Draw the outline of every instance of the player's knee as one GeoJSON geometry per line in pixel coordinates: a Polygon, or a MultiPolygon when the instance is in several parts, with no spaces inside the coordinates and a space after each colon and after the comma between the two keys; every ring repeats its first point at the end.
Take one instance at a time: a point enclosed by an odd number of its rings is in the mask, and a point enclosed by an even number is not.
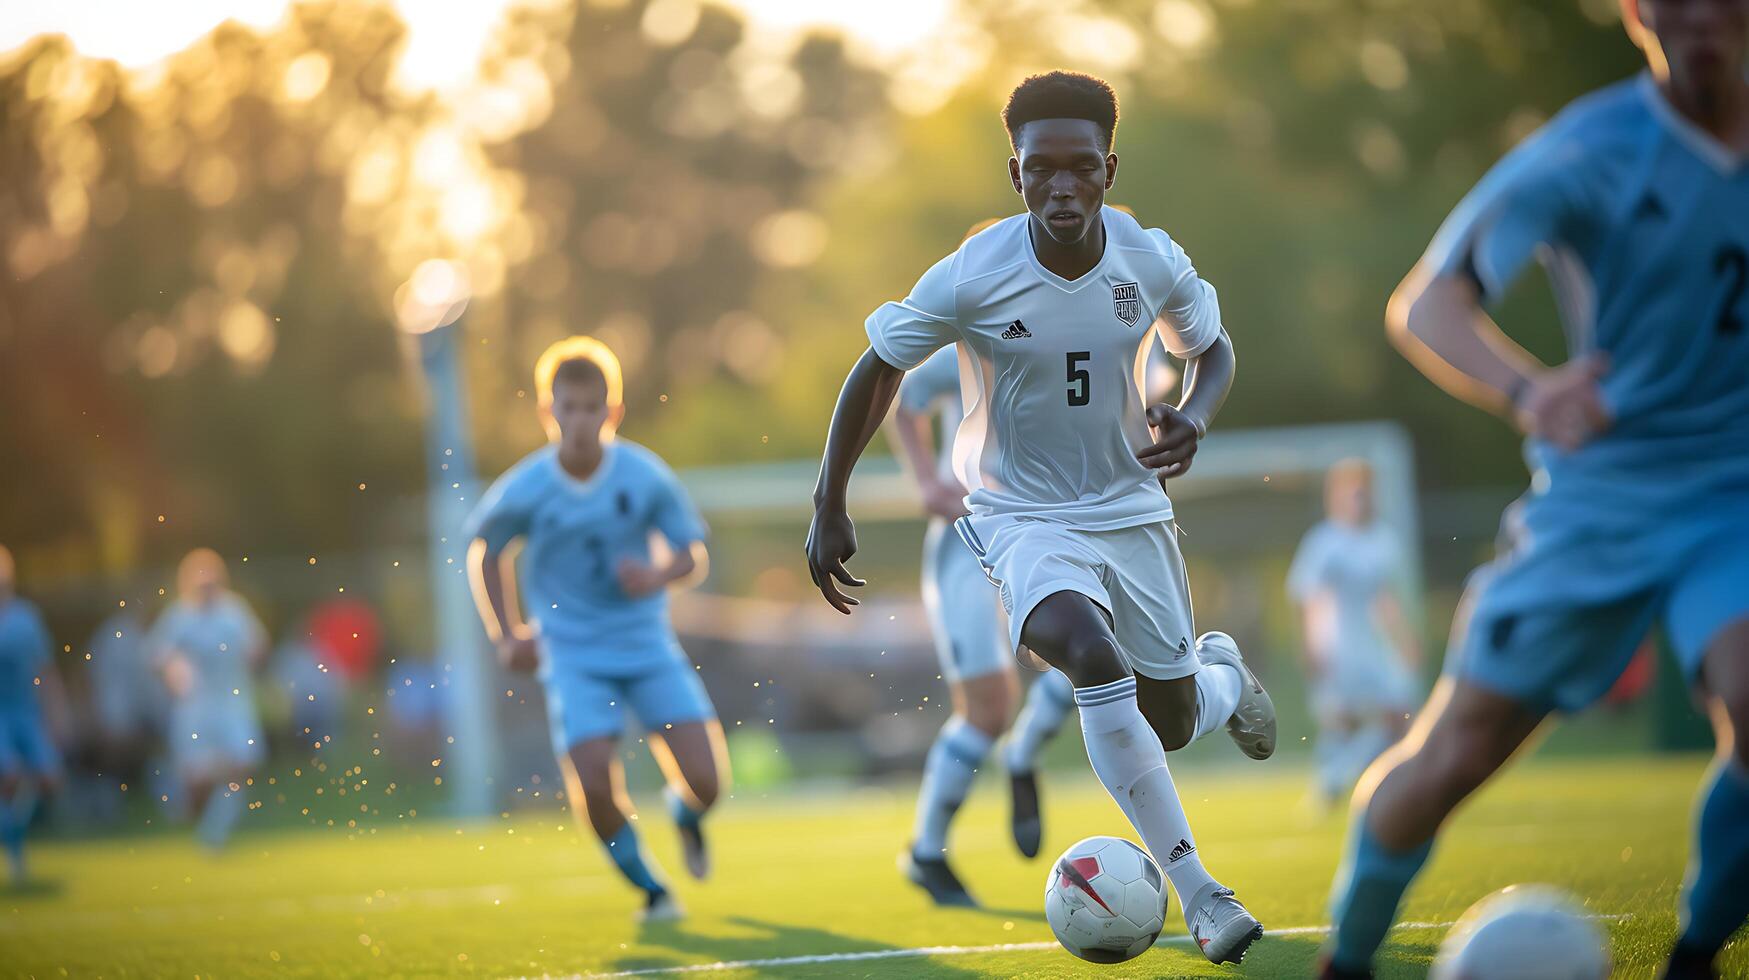
{"type": "Polygon", "coordinates": [[[980,691],[976,696],[966,698],[962,714],[968,724],[990,738],[998,738],[1006,728],[1014,710],[1013,698],[1007,691],[992,686],[989,690],[980,691]]]}
{"type": "Polygon", "coordinates": [[[1064,651],[1064,664],[1058,665],[1076,687],[1094,686],[1113,682],[1127,676],[1127,671],[1115,642],[1106,634],[1087,635],[1083,634],[1071,639],[1064,651]]]}

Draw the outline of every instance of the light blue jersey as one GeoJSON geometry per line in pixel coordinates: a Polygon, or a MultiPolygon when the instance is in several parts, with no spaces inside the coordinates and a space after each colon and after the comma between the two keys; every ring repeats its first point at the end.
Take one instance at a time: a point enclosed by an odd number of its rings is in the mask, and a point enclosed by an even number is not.
{"type": "Polygon", "coordinates": [[[161,615],[148,633],[146,643],[149,659],[158,663],[173,655],[184,657],[192,668],[192,687],[176,699],[182,702],[231,702],[253,704],[250,655],[266,643],[266,631],[244,600],[227,591],[205,606],[183,600],[174,601],[161,615]]]}
{"type": "Polygon", "coordinates": [[[1565,586],[1575,598],[1598,598],[1657,581],[1685,549],[1710,535],[1709,521],[1749,515],[1749,166],[1670,107],[1647,74],[1581,98],[1500,162],[1454,212],[1431,245],[1426,261],[1441,272],[1470,274],[1490,301],[1499,297],[1534,255],[1548,268],[1573,355],[1602,351],[1611,363],[1601,391],[1614,422],[1608,431],[1571,454],[1532,439],[1525,451],[1534,476],[1511,536],[1561,539],[1584,534],[1591,561],[1576,565],[1565,586]]]}
{"type": "Polygon", "coordinates": [[[35,718],[39,712],[36,690],[37,679],[50,662],[52,654],[52,639],[36,606],[28,600],[15,596],[0,607],[0,715],[35,718]]]}
{"type": "Polygon", "coordinates": [[[1525,446],[1532,485],[1504,522],[1501,558],[1480,572],[1472,589],[1473,617],[1463,661],[1495,688],[1567,708],[1598,696],[1650,626],[1661,619],[1686,667],[1695,670],[1704,644],[1726,621],[1749,612],[1741,544],[1749,538],[1749,163],[1675,112],[1646,74],[1579,99],[1499,163],[1450,216],[1423,261],[1439,273],[1471,277],[1487,301],[1497,300],[1534,256],[1548,269],[1573,356],[1599,351],[1610,360],[1600,391],[1613,420],[1609,429],[1570,454],[1536,439],[1525,446]]]}
{"type": "Polygon", "coordinates": [[[631,676],[684,658],[670,624],[667,589],[633,599],[621,589],[616,568],[625,560],[651,563],[651,534],[660,534],[677,553],[705,539],[706,527],[674,474],[654,452],[623,438],[609,443],[597,471],[584,481],[568,475],[559,463],[556,444],[543,447],[523,459],[495,482],[469,519],[465,532],[497,552],[519,537],[525,540],[520,577],[528,619],[537,626],[545,654],[541,669],[546,677],[560,664],[606,676],[631,676]]]}

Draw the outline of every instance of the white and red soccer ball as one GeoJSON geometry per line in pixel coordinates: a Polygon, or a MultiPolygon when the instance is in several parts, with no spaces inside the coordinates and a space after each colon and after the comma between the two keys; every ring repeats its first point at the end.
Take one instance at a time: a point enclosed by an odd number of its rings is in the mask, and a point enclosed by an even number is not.
{"type": "Polygon", "coordinates": [[[1045,913],[1057,940],[1072,954],[1090,962],[1106,964],[1128,961],[1151,948],[1163,930],[1167,899],[1162,872],[1147,852],[1129,841],[1100,835],[1080,841],[1065,851],[1052,867],[1045,887],[1045,913]]]}

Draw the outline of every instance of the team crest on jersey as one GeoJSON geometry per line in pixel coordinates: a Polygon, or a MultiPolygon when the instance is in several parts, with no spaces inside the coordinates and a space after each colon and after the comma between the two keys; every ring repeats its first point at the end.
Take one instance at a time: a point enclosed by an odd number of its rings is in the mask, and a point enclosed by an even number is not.
{"type": "Polygon", "coordinates": [[[1118,318],[1132,328],[1139,322],[1141,310],[1138,283],[1133,282],[1113,283],[1114,312],[1118,318]]]}

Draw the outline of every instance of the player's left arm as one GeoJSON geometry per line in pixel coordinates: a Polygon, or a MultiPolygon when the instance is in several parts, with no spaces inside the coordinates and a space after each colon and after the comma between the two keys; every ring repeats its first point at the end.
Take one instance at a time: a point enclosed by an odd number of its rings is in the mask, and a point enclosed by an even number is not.
{"type": "Polygon", "coordinates": [[[1156,441],[1136,454],[1145,466],[1158,470],[1162,480],[1180,476],[1189,470],[1199,444],[1230,392],[1236,369],[1236,359],[1230,337],[1221,329],[1215,339],[1199,353],[1187,359],[1182,397],[1176,406],[1163,402],[1151,406],[1147,412],[1149,422],[1155,429],[1156,441]]]}
{"type": "Polygon", "coordinates": [[[656,463],[654,502],[649,525],[668,545],[668,557],[649,563],[629,558],[621,561],[616,569],[622,591],[635,598],[654,593],[675,584],[695,585],[708,575],[709,559],[705,541],[707,531],[703,520],[677,477],[662,464],[656,463]]]}
{"type": "Polygon", "coordinates": [[[1236,360],[1231,340],[1223,326],[1216,289],[1198,274],[1182,248],[1162,231],[1153,228],[1149,233],[1159,253],[1161,281],[1166,284],[1166,294],[1156,313],[1153,328],[1168,352],[1186,362],[1181,398],[1177,405],[1161,402],[1148,407],[1148,420],[1155,430],[1155,443],[1137,453],[1138,460],[1167,480],[1187,473],[1200,442],[1226,398],[1233,382],[1236,360]]]}

